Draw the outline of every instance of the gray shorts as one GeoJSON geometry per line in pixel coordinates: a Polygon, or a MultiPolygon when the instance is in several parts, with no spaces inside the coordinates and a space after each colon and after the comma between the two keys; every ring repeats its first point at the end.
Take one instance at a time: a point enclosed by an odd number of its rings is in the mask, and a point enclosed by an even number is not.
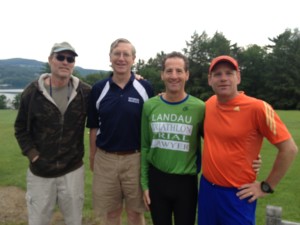
{"type": "Polygon", "coordinates": [[[62,176],[55,178],[45,178],[34,175],[28,168],[27,175],[27,190],[26,195],[28,214],[29,225],[49,225],[52,218],[53,210],[57,204],[62,214],[67,225],[82,225],[82,214],[84,199],[84,165],[76,170],[62,176]]]}

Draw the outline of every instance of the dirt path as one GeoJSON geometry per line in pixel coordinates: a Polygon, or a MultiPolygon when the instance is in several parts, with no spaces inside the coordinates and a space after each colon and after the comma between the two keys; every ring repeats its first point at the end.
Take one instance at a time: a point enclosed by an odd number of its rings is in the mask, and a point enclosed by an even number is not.
{"type": "MultiPolygon", "coordinates": [[[[7,224],[11,223],[16,224],[27,224],[27,212],[25,196],[25,191],[19,188],[11,186],[7,186],[9,187],[0,187],[0,225],[3,224],[7,224]]],[[[53,217],[52,223],[56,225],[64,225],[63,220],[61,214],[58,212],[56,212],[53,217]]]]}
{"type": "Polygon", "coordinates": [[[16,187],[0,187],[0,224],[7,223],[9,222],[18,224],[27,221],[27,213],[25,197],[25,193],[23,190],[16,187]]]}
{"type": "MultiPolygon", "coordinates": [[[[10,224],[19,225],[23,225],[27,224],[28,217],[25,196],[25,191],[17,187],[12,186],[2,187],[0,185],[0,225],[6,225],[10,224]]],[[[54,213],[51,224],[54,225],[65,225],[61,213],[58,211],[54,213]]],[[[84,218],[82,225],[96,225],[100,222],[96,219],[88,218],[84,218]]],[[[125,221],[122,222],[125,223],[125,221]]]]}

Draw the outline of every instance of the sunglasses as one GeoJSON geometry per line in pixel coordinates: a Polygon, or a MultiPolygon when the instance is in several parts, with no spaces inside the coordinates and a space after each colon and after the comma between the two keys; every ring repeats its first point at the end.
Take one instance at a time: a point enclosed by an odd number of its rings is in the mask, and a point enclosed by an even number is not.
{"type": "Polygon", "coordinates": [[[75,57],[69,56],[60,55],[56,55],[56,59],[61,62],[62,62],[66,59],[68,63],[74,63],[75,61],[75,57]]]}

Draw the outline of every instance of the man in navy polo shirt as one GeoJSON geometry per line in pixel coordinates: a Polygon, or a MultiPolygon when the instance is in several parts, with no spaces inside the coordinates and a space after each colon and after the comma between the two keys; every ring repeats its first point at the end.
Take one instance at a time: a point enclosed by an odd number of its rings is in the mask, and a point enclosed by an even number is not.
{"type": "Polygon", "coordinates": [[[93,173],[93,207],[96,214],[100,216],[105,225],[118,225],[120,224],[124,200],[127,216],[128,224],[141,225],[145,225],[144,215],[145,207],[143,201],[142,192],[140,184],[140,137],[141,115],[143,104],[146,100],[154,95],[153,90],[149,82],[145,80],[136,80],[134,75],[131,69],[136,56],[136,52],[134,46],[127,40],[122,38],[112,42],[110,50],[110,60],[113,71],[110,77],[100,81],[95,84],[92,89],[89,107],[87,126],[90,130],[90,166],[93,173]]]}

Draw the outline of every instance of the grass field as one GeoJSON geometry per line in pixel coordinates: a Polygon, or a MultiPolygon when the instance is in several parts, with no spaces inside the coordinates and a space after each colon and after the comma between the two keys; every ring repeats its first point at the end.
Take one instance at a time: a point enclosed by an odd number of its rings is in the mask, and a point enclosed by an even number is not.
{"type": "MultiPolygon", "coordinates": [[[[27,158],[21,155],[21,152],[15,139],[13,125],[17,112],[14,110],[0,110],[0,164],[0,186],[16,186],[25,190],[26,185],[25,176],[28,164],[27,158]]],[[[299,154],[295,161],[285,177],[277,187],[275,193],[259,200],[257,208],[257,225],[265,225],[265,211],[266,205],[270,205],[281,206],[283,209],[283,219],[286,220],[300,222],[300,197],[299,193],[300,189],[300,158],[299,154]]],[[[291,132],[299,148],[300,138],[300,111],[277,111],[291,132]]],[[[85,198],[84,215],[86,219],[92,218],[91,197],[91,191],[92,175],[88,168],[88,134],[86,129],[85,137],[86,149],[85,159],[86,165],[85,198]]],[[[270,170],[276,154],[277,150],[266,141],[265,141],[263,146],[262,155],[263,164],[259,176],[259,181],[265,178],[270,170]]],[[[146,217],[149,225],[151,224],[149,215],[147,212],[146,217]]]]}

